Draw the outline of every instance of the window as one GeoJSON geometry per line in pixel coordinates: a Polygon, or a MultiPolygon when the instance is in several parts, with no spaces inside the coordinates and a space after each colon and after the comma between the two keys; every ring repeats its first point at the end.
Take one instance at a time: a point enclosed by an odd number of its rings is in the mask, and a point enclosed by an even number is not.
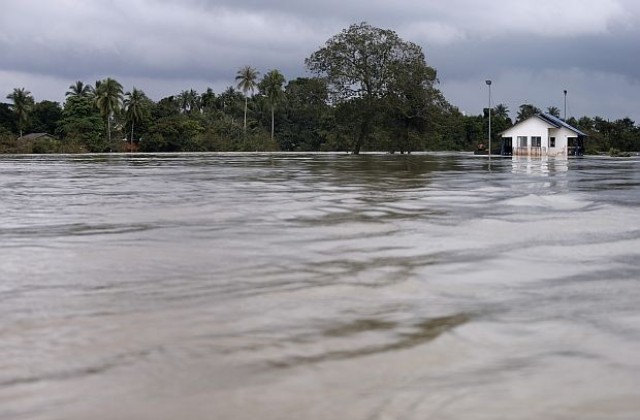
{"type": "Polygon", "coordinates": [[[549,147],[551,148],[555,148],[556,146],[555,147],[556,142],[556,138],[554,137],[550,137],[549,140],[549,147]]]}
{"type": "Polygon", "coordinates": [[[528,147],[528,137],[526,136],[519,136],[517,137],[518,147],[524,147],[524,148],[528,147]]]}
{"type": "Polygon", "coordinates": [[[541,146],[541,137],[539,136],[532,136],[531,139],[531,146],[536,148],[540,148],[541,146]]]}

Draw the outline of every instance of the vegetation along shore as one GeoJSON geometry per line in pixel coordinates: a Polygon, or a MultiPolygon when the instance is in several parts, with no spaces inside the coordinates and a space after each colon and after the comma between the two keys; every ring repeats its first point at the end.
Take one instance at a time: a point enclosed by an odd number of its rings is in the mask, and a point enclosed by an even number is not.
{"type": "MultiPolygon", "coordinates": [[[[360,23],[351,26],[328,40],[325,45],[304,61],[313,76],[289,80],[277,69],[261,72],[249,65],[237,70],[234,84],[218,94],[209,88],[203,94],[191,89],[154,101],[136,87],[126,91],[118,81],[111,78],[97,81],[93,85],[78,81],[70,85],[63,104],[46,100],[37,103],[27,88],[16,88],[6,96],[9,102],[0,104],[0,153],[37,153],[235,151],[347,151],[358,153],[362,150],[401,152],[429,150],[472,150],[486,141],[489,109],[484,109],[482,115],[465,115],[445,98],[439,89],[436,69],[428,65],[421,47],[398,37],[395,32],[360,23]]],[[[629,117],[611,121],[604,118],[584,116],[578,119],[571,117],[567,122],[588,134],[587,153],[636,151],[640,149],[640,128],[629,117]]],[[[541,110],[532,104],[523,104],[518,107],[516,120],[512,122],[507,105],[499,104],[491,108],[493,145],[499,147],[498,135],[503,130],[541,110]]],[[[561,112],[554,106],[542,110],[559,118],[561,112]]]]}

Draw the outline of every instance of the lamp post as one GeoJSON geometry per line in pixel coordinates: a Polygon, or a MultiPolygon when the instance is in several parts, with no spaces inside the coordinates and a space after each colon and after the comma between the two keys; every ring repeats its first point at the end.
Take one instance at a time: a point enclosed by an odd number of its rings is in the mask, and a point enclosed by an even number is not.
{"type": "Polygon", "coordinates": [[[488,101],[488,155],[490,158],[491,154],[491,101],[491,87],[492,81],[490,80],[486,80],[486,84],[488,87],[488,92],[489,96],[488,101]]]}

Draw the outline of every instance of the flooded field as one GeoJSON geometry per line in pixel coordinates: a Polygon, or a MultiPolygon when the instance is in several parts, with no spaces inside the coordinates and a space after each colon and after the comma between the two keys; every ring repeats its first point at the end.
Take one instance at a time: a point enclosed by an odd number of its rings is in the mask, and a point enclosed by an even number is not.
{"type": "Polygon", "coordinates": [[[0,420],[328,419],[638,419],[640,411],[640,159],[585,158],[564,160],[516,160],[459,154],[376,155],[310,154],[183,154],[179,155],[0,156],[0,420]]]}

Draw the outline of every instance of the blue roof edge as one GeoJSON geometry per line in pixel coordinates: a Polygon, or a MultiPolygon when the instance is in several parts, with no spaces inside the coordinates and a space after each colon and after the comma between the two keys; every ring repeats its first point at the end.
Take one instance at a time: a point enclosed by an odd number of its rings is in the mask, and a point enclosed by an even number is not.
{"type": "Polygon", "coordinates": [[[549,114],[543,113],[539,113],[538,116],[547,122],[557,127],[558,128],[563,127],[575,132],[576,133],[581,136],[588,136],[578,129],[568,124],[564,121],[556,117],[549,114]]]}

